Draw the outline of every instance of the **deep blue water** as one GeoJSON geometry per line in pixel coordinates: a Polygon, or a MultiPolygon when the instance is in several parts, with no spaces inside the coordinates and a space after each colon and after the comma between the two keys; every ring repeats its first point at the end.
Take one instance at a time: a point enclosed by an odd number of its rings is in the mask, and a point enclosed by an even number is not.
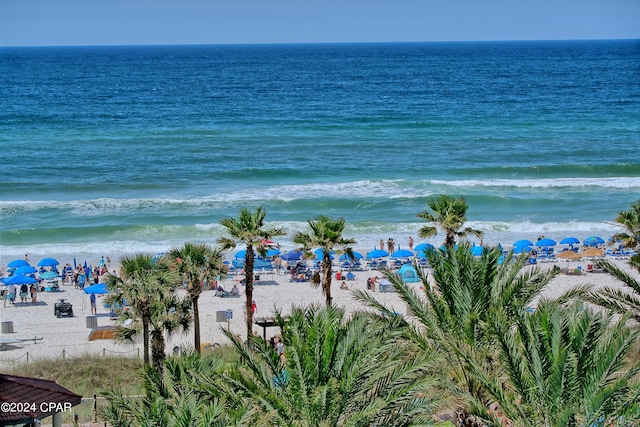
{"type": "Polygon", "coordinates": [[[223,233],[217,222],[225,216],[235,216],[242,207],[265,206],[268,220],[284,226],[293,234],[318,213],[346,217],[349,235],[367,249],[381,238],[393,237],[402,243],[422,225],[416,217],[432,194],[464,195],[470,207],[469,224],[486,232],[484,242],[508,244],[520,238],[612,235],[614,216],[640,198],[640,41],[431,43],[119,47],[0,48],[0,143],[3,161],[0,183],[0,264],[23,253],[98,256],[139,250],[156,252],[188,240],[212,243],[223,233]]]}

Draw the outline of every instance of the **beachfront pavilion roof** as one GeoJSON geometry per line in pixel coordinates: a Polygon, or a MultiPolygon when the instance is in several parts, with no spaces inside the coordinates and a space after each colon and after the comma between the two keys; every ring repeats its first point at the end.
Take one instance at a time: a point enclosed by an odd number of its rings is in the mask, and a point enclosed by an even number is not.
{"type": "Polygon", "coordinates": [[[51,416],[60,411],[55,409],[68,405],[75,406],[80,404],[82,397],[61,386],[54,381],[4,374],[0,374],[0,402],[4,402],[20,404],[29,403],[27,411],[20,412],[0,411],[0,426],[20,425],[30,423],[36,419],[42,419],[51,416]]]}
{"type": "Polygon", "coordinates": [[[266,342],[266,328],[269,327],[273,327],[278,326],[278,324],[275,317],[258,317],[254,318],[254,323],[263,328],[263,338],[266,342]]]}

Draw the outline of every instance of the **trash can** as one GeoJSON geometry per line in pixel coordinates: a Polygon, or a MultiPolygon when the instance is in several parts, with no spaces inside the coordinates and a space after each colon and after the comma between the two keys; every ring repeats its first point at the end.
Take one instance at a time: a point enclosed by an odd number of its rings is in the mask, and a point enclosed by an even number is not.
{"type": "Polygon", "coordinates": [[[97,316],[87,316],[86,319],[86,327],[90,329],[96,328],[98,323],[98,321],[97,316]]]}
{"type": "Polygon", "coordinates": [[[14,333],[13,326],[13,322],[11,321],[3,321],[5,322],[1,322],[1,330],[2,334],[14,333]]]}

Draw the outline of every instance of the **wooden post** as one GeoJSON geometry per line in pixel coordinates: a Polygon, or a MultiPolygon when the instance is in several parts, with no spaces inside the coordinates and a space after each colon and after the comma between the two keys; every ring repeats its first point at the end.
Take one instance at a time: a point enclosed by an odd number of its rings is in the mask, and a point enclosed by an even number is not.
{"type": "Polygon", "coordinates": [[[93,398],[94,396],[93,409],[93,422],[96,423],[97,423],[97,396],[94,392],[93,398]]]}

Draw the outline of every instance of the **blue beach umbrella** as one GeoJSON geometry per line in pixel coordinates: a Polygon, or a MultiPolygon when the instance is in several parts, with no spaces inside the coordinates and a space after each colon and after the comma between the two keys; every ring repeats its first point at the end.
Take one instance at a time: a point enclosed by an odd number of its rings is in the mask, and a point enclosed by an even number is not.
{"type": "Polygon", "coordinates": [[[38,262],[37,266],[40,267],[54,267],[58,265],[59,265],[59,263],[56,259],[52,258],[43,258],[38,262]]]}
{"type": "Polygon", "coordinates": [[[471,252],[473,256],[482,256],[486,249],[482,246],[474,246],[471,248],[471,252]]]}
{"type": "Polygon", "coordinates": [[[591,236],[586,238],[582,243],[586,246],[596,246],[605,243],[604,239],[598,236],[591,236]]]}
{"type": "MultiPolygon", "coordinates": [[[[241,250],[237,252],[234,255],[235,258],[245,258],[246,254],[246,250],[241,250]]],[[[258,256],[257,255],[254,251],[254,256],[258,256]]]]}
{"type": "Polygon", "coordinates": [[[519,254],[523,252],[530,252],[531,250],[531,246],[523,245],[519,246],[514,246],[513,251],[515,254],[519,254]]]}
{"type": "Polygon", "coordinates": [[[48,271],[38,275],[40,279],[49,280],[54,279],[60,277],[59,274],[54,271],[48,271]]]}
{"type": "Polygon", "coordinates": [[[303,256],[303,252],[301,251],[291,251],[282,255],[280,259],[288,261],[300,260],[303,256]]]}
{"type": "Polygon", "coordinates": [[[557,244],[556,243],[553,239],[545,238],[536,242],[535,246],[540,247],[545,247],[554,246],[557,244]]]}
{"type": "Polygon", "coordinates": [[[23,266],[15,269],[14,272],[15,275],[26,275],[34,273],[38,271],[37,269],[31,266],[23,266]]]}
{"type": "Polygon", "coordinates": [[[352,259],[350,260],[357,259],[362,259],[363,257],[363,255],[358,252],[355,252],[354,250],[352,257],[347,255],[346,253],[342,254],[339,258],[339,261],[345,261],[348,259],[352,259]]]}
{"type": "Polygon", "coordinates": [[[281,250],[273,248],[275,249],[271,249],[267,250],[266,255],[268,257],[272,257],[280,254],[280,251],[281,250]]]}
{"type": "Polygon", "coordinates": [[[426,252],[427,250],[431,250],[436,248],[431,244],[427,243],[422,243],[418,245],[413,249],[417,252],[426,252]]]}
{"type": "Polygon", "coordinates": [[[400,250],[393,252],[391,255],[392,258],[405,258],[414,256],[414,254],[412,251],[406,250],[400,250]]]}
{"type": "Polygon", "coordinates": [[[559,243],[563,245],[571,245],[578,244],[580,243],[579,239],[578,239],[574,237],[567,237],[563,239],[562,239],[559,243]]]}
{"type": "Polygon", "coordinates": [[[36,283],[39,281],[38,280],[31,277],[26,276],[22,275],[15,275],[8,278],[3,278],[2,281],[5,285],[14,285],[31,284],[36,283]]]}
{"type": "Polygon", "coordinates": [[[366,258],[369,259],[383,258],[388,256],[389,255],[387,251],[379,249],[376,249],[371,251],[366,254],[366,258]]]}
{"type": "Polygon", "coordinates": [[[11,268],[16,268],[30,265],[26,260],[20,259],[16,259],[18,260],[14,260],[8,263],[7,266],[11,268]]]}
{"type": "Polygon", "coordinates": [[[515,242],[514,242],[512,246],[516,247],[521,246],[533,246],[534,244],[530,240],[524,239],[522,239],[515,242]]]}
{"type": "MultiPolygon", "coordinates": [[[[323,248],[319,248],[314,251],[314,255],[315,254],[317,259],[322,259],[324,256],[324,250],[323,248]]],[[[333,259],[334,257],[332,256],[336,253],[334,251],[330,251],[330,259],[334,260],[333,259]]]]}
{"type": "Polygon", "coordinates": [[[97,283],[99,284],[92,285],[84,288],[84,293],[87,294],[98,294],[96,295],[106,294],[109,292],[106,284],[104,283],[97,283]]]}

